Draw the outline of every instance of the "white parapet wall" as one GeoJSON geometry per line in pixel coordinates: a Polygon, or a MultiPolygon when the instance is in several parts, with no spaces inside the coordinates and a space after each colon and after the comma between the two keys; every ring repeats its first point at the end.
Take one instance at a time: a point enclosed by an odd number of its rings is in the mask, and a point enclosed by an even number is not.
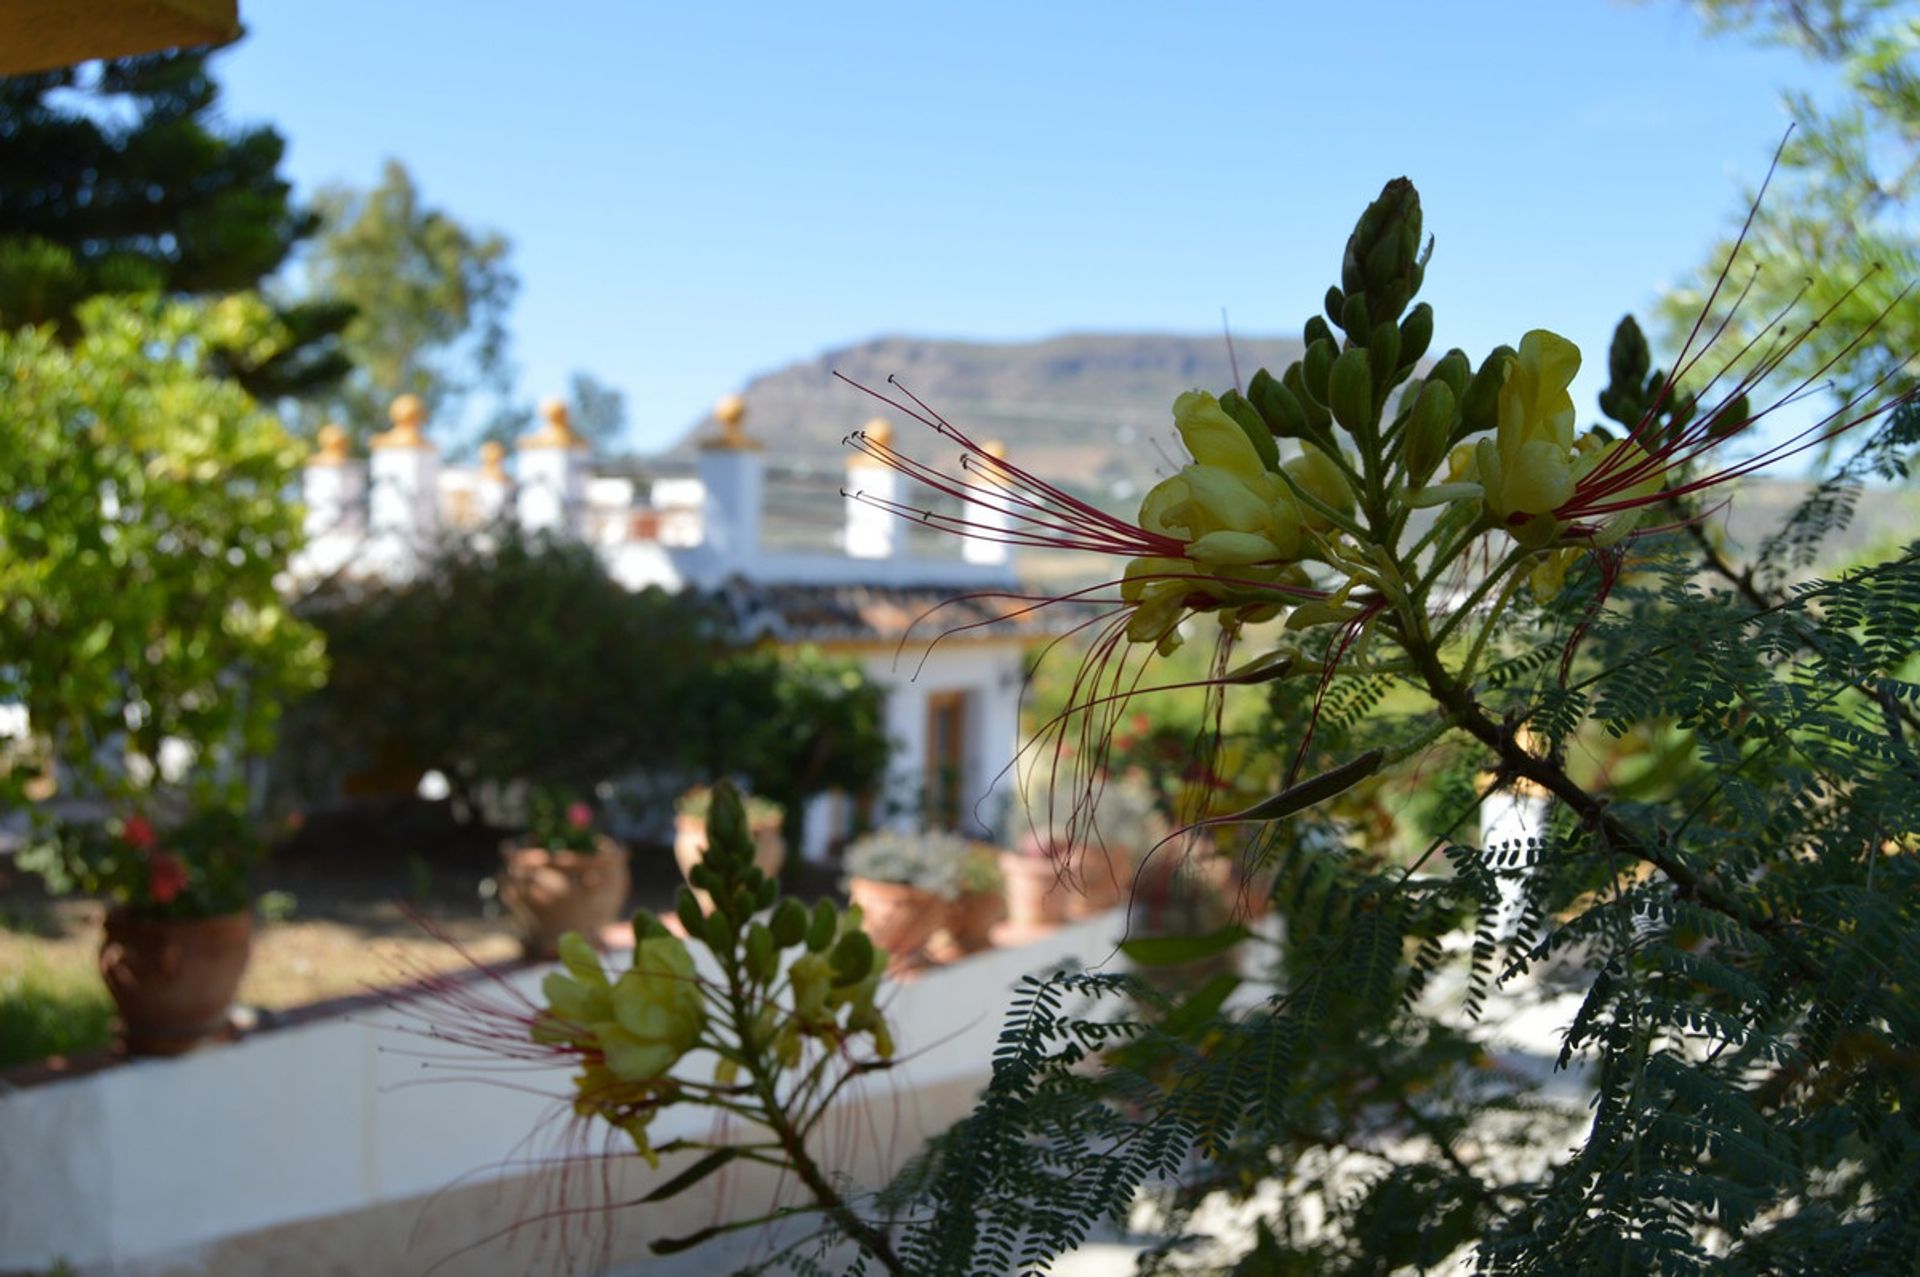
{"type": "MultiPolygon", "coordinates": [[[[555,1152],[564,1129],[563,1072],[466,1071],[403,1026],[421,1023],[419,1004],[400,1004],[260,1032],[174,1060],[143,1060],[0,1093],[0,1273],[46,1271],[63,1262],[81,1275],[394,1273],[481,1274],[558,1270],[569,1231],[554,1220],[502,1231],[555,1209],[554,1190],[569,1208],[589,1210],[570,1237],[583,1271],[643,1271],[651,1277],[729,1271],[770,1244],[763,1230],[749,1230],[668,1260],[649,1255],[648,1242],[748,1214],[778,1188],[771,1178],[729,1171],[666,1204],[609,1213],[591,1210],[607,1201],[631,1201],[685,1166],[667,1158],[656,1172],[631,1155],[607,1164],[529,1167],[527,1159],[555,1152]]],[[[901,1050],[897,1066],[870,1079],[823,1124],[819,1154],[830,1171],[875,1186],[931,1136],[965,1114],[987,1079],[992,1048],[1017,981],[1073,959],[1095,964],[1112,957],[1121,917],[1111,914],[1069,927],[1022,948],[991,951],[895,984],[888,1008],[901,1050]]],[[[654,1142],[711,1135],[711,1117],[692,1109],[664,1114],[651,1129],[654,1142]]],[[[534,966],[502,978],[531,993],[547,968],[534,966]]]]}

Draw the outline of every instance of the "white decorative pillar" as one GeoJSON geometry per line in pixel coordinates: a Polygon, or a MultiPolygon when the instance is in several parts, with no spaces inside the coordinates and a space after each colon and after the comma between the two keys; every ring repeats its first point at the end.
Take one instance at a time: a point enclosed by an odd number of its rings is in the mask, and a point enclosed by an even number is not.
{"type": "Polygon", "coordinates": [[[736,394],[723,397],[716,406],[713,415],[721,427],[721,434],[702,443],[697,469],[703,490],[703,542],[720,572],[738,570],[758,555],[764,482],[764,470],[760,444],[745,435],[743,425],[746,408],[744,399],[736,394]]]}
{"type": "Polygon", "coordinates": [[[371,460],[371,531],[388,568],[398,572],[411,571],[439,528],[437,448],[423,434],[425,415],[421,401],[413,395],[401,395],[393,401],[389,413],[392,429],[373,438],[371,460]]]}
{"type": "Polygon", "coordinates": [[[588,445],[573,431],[566,403],[555,396],[542,400],[539,411],[545,423],[540,430],[520,440],[516,512],[522,528],[529,533],[552,532],[574,537],[581,534],[589,452],[588,445]]]}
{"type": "Polygon", "coordinates": [[[305,530],[308,543],[316,548],[326,543],[358,535],[365,525],[366,466],[351,456],[349,433],[337,423],[326,423],[318,433],[318,448],[303,470],[302,495],[306,509],[305,530]]]}
{"type": "MultiPolygon", "coordinates": [[[[1009,525],[1009,516],[1002,510],[982,505],[970,505],[967,517],[982,526],[976,535],[970,535],[961,540],[964,562],[982,565],[1005,565],[1009,560],[1009,546],[1004,540],[995,539],[1004,534],[1009,525]]],[[[977,466],[971,480],[988,487],[999,487],[1000,480],[997,468],[991,463],[1005,459],[1005,446],[996,440],[983,444],[983,450],[991,460],[974,463],[970,468],[977,466]]]]}
{"type": "Polygon", "coordinates": [[[504,445],[493,439],[480,445],[479,454],[481,464],[474,490],[474,507],[476,522],[483,527],[491,526],[502,518],[506,511],[511,485],[511,481],[504,467],[506,450],[504,445]]]}
{"type": "MultiPolygon", "coordinates": [[[[899,500],[902,476],[886,463],[862,451],[854,451],[846,461],[847,506],[846,511],[845,546],[848,557],[873,560],[893,558],[902,540],[901,516],[886,507],[899,500]]],[[[892,427],[884,418],[873,418],[863,427],[862,435],[883,449],[891,445],[892,427]]]]}

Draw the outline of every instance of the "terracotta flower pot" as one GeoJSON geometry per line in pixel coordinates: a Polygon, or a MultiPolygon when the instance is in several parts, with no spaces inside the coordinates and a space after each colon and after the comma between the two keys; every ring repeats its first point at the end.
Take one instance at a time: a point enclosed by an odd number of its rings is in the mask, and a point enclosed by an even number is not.
{"type": "MultiPolygon", "coordinates": [[[[706,817],[682,814],[676,816],[675,859],[684,878],[704,856],[707,846],[706,817]]],[[[785,847],[778,821],[765,821],[748,825],[755,844],[754,865],[770,878],[777,878],[785,858],[785,847]]],[[[694,893],[703,912],[712,912],[712,903],[708,893],[695,887],[694,893]]]]}
{"type": "Polygon", "coordinates": [[[99,966],[109,992],[119,1010],[126,1046],[134,1054],[177,1055],[226,1028],[228,1014],[249,958],[252,926],[249,912],[197,919],[147,919],[117,907],[107,915],[99,966]]]}
{"type": "Polygon", "coordinates": [[[527,956],[543,959],[556,958],[558,941],[567,931],[576,931],[597,944],[603,930],[622,917],[631,887],[627,850],[611,838],[599,837],[592,852],[585,853],[541,848],[506,848],[502,850],[503,868],[500,897],[517,923],[527,956]]]}
{"type": "Polygon", "coordinates": [[[999,861],[1003,876],[1007,918],[995,934],[996,944],[1021,943],[1056,929],[1068,920],[1068,905],[1071,889],[1062,879],[1059,868],[1046,856],[1022,851],[1000,852],[999,861]]]}
{"type": "Polygon", "coordinates": [[[928,945],[929,952],[939,961],[947,962],[992,947],[992,929],[1007,915],[1006,897],[999,891],[964,892],[957,898],[946,901],[942,925],[928,945]]]}
{"type": "Polygon", "coordinates": [[[1105,848],[1096,846],[1076,849],[1071,855],[1071,863],[1063,889],[1066,893],[1066,914],[1071,921],[1094,916],[1116,907],[1128,898],[1131,889],[1132,867],[1125,856],[1105,848]]]}
{"type": "Polygon", "coordinates": [[[935,893],[905,885],[855,877],[848,883],[851,902],[863,910],[863,927],[876,946],[890,955],[890,967],[897,970],[917,955],[946,918],[946,902],[935,893]]]}

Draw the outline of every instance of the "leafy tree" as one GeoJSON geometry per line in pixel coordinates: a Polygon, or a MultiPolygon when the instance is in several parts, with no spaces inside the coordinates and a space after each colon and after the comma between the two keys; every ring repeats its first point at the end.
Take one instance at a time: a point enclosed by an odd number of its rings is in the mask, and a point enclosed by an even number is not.
{"type": "MultiPolygon", "coordinates": [[[[1818,381],[1833,376],[1842,395],[1857,394],[1886,376],[1911,385],[1915,374],[1899,361],[1920,346],[1920,308],[1900,299],[1920,273],[1920,225],[1914,218],[1914,201],[1920,194],[1920,17],[1899,0],[1692,0],[1712,30],[1746,33],[1761,41],[1790,47],[1842,74],[1849,93],[1837,107],[1823,108],[1810,93],[1795,91],[1783,95],[1796,127],[1780,154],[1777,175],[1746,236],[1766,267],[1758,274],[1738,326],[1746,336],[1763,332],[1767,317],[1788,312],[1829,315],[1827,323],[1788,355],[1786,371],[1818,381]],[[1879,318],[1879,339],[1855,350],[1848,343],[1879,318]]],[[[1724,242],[1712,251],[1699,283],[1678,291],[1665,303],[1666,318],[1683,332],[1703,310],[1706,289],[1731,251],[1724,242]]],[[[1725,292],[1715,307],[1715,319],[1730,309],[1725,292]]]]}
{"type": "Polygon", "coordinates": [[[884,693],[849,662],[829,659],[810,647],[796,652],[760,647],[717,659],[688,684],[680,710],[686,722],[699,725],[685,736],[685,764],[710,778],[744,777],[755,794],[783,805],[786,845],[800,846],[806,802],[815,796],[836,791],[858,796],[875,793],[884,781],[891,751],[884,720],[884,693]]]}
{"type": "Polygon", "coordinates": [[[308,286],[316,296],[339,299],[355,308],[344,339],[355,370],[333,399],[302,414],[314,424],[330,413],[361,440],[386,427],[388,406],[402,393],[419,396],[432,419],[455,407],[473,390],[503,391],[510,379],[505,318],[519,284],[507,261],[509,245],[502,235],[468,228],[449,214],[426,205],[408,169],[389,159],[379,184],[368,191],[330,186],[315,197],[322,225],[306,259],[308,286]]]}
{"type": "Polygon", "coordinates": [[[688,723],[680,692],[728,645],[723,618],[697,600],[652,589],[632,593],[612,579],[591,547],[563,538],[528,538],[503,528],[494,539],[451,542],[414,578],[401,582],[336,583],[307,601],[302,610],[328,638],[333,669],[327,687],[300,710],[301,730],[290,734],[285,763],[313,798],[326,799],[342,774],[412,778],[431,768],[445,773],[466,816],[477,818],[482,787],[524,780],[585,791],[604,779],[643,769],[671,770],[681,759],[688,723]]]}
{"type": "Polygon", "coordinates": [[[0,334],[0,382],[8,386],[0,456],[0,702],[25,706],[33,735],[29,747],[0,759],[0,795],[16,803],[44,762],[55,762],[80,789],[115,792],[150,770],[167,738],[182,740],[208,765],[268,750],[282,701],[316,683],[323,662],[316,633],[287,614],[275,585],[302,537],[299,513],[286,496],[301,463],[300,447],[234,383],[216,374],[214,352],[274,349],[286,338],[263,303],[243,296],[203,305],[102,297],[80,304],[68,346],[47,326],[0,334]]]}
{"type": "MultiPolygon", "coordinates": [[[[89,296],[146,292],[207,297],[258,289],[317,226],[316,216],[295,204],[278,170],[286,147],[278,132],[261,125],[227,132],[216,124],[218,88],[207,69],[207,52],[176,52],[0,79],[0,327],[51,322],[69,341],[80,336],[79,306],[89,296]]],[[[280,308],[273,341],[217,350],[207,369],[234,377],[258,400],[313,394],[340,380],[348,366],[338,338],[349,308],[322,299],[280,308]]]]}
{"type": "Polygon", "coordinates": [[[593,445],[596,452],[605,453],[620,444],[627,426],[626,399],[622,392],[601,382],[590,373],[579,371],[572,375],[569,393],[572,412],[572,423],[576,431],[593,445]]]}

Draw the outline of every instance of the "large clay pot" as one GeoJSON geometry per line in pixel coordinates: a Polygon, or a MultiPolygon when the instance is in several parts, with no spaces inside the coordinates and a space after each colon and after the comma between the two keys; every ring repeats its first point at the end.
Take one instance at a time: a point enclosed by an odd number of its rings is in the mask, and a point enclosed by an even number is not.
{"type": "Polygon", "coordinates": [[[942,924],[946,915],[946,902],[936,893],[905,885],[855,877],[848,882],[851,903],[861,908],[863,928],[877,947],[890,955],[890,968],[896,970],[910,963],[942,924]]]}
{"type": "MultiPolygon", "coordinates": [[[[676,816],[675,859],[684,878],[705,855],[707,844],[706,820],[704,816],[681,814],[676,816]]],[[[785,858],[784,842],[778,821],[764,821],[757,823],[750,822],[749,829],[755,844],[754,863],[768,878],[777,878],[785,858]]],[[[712,900],[704,890],[695,888],[694,893],[703,912],[712,912],[712,900]]]]}
{"type": "Polygon", "coordinates": [[[1131,890],[1132,866],[1125,856],[1100,846],[1077,848],[1071,855],[1070,866],[1062,889],[1066,892],[1066,914],[1071,921],[1091,917],[1116,907],[1127,899],[1131,890]]]}
{"type": "Polygon", "coordinates": [[[993,929],[1007,914],[1005,895],[998,891],[977,891],[964,893],[946,902],[942,925],[927,947],[929,952],[938,961],[947,962],[991,947],[993,929]]]}
{"type": "Polygon", "coordinates": [[[1003,876],[1007,918],[994,932],[995,943],[1006,945],[1024,943],[1056,929],[1068,920],[1068,903],[1072,889],[1062,880],[1059,868],[1045,855],[1024,851],[1000,852],[999,861],[1003,876]]]}
{"type": "Polygon", "coordinates": [[[598,945],[603,930],[622,918],[631,887],[627,850],[610,838],[598,837],[593,851],[585,853],[541,848],[504,848],[500,897],[519,926],[526,955],[539,959],[556,958],[558,939],[568,931],[576,931],[598,945]]]}
{"type": "Polygon", "coordinates": [[[119,1011],[126,1047],[134,1054],[169,1055],[179,1054],[223,1030],[250,954],[252,926],[248,911],[201,919],[148,919],[117,907],[107,915],[99,969],[119,1011]]]}

